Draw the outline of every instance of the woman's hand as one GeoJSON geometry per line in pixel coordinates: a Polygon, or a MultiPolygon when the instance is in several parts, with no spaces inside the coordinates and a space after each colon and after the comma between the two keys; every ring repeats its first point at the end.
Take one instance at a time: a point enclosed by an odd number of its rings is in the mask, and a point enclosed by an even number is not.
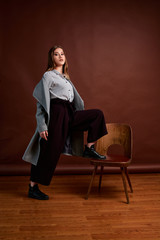
{"type": "Polygon", "coordinates": [[[47,140],[48,135],[48,131],[47,130],[40,133],[40,137],[45,139],[47,142],[48,138],[47,140]]]}

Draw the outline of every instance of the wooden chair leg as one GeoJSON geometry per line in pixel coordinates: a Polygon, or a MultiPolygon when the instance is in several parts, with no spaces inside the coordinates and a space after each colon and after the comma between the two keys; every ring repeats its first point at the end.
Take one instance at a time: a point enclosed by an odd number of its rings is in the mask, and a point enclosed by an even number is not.
{"type": "Polygon", "coordinates": [[[101,169],[99,181],[99,191],[100,191],[102,179],[103,172],[104,166],[101,166],[101,169]]]}
{"type": "Polygon", "coordinates": [[[125,168],[125,172],[128,182],[131,192],[132,193],[133,193],[133,189],[132,186],[129,175],[128,174],[128,170],[126,166],[125,168]]]}
{"type": "Polygon", "coordinates": [[[128,194],[126,181],[125,178],[125,171],[123,167],[121,167],[121,172],[123,183],[126,196],[127,202],[128,205],[129,203],[129,198],[128,194]]]}
{"type": "Polygon", "coordinates": [[[94,178],[95,175],[97,170],[97,165],[95,165],[92,175],[91,179],[88,190],[87,194],[85,198],[86,199],[88,199],[89,194],[91,189],[94,178]]]}

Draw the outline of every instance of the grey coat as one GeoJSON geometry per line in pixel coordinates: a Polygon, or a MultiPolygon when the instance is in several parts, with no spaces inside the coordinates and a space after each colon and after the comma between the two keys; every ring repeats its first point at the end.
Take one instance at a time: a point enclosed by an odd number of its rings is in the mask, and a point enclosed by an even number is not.
{"type": "MultiPolygon", "coordinates": [[[[49,89],[52,83],[52,78],[59,78],[61,77],[59,73],[55,70],[51,71],[45,72],[41,80],[36,86],[33,93],[34,98],[36,98],[37,102],[37,113],[36,111],[37,126],[36,130],[22,158],[25,161],[32,163],[33,165],[37,165],[39,155],[40,151],[40,141],[41,137],[40,137],[39,133],[48,129],[49,122],[50,118],[50,94],[49,89]]],[[[78,155],[81,156],[83,151],[83,133],[81,132],[76,132],[72,138],[72,151],[74,155],[78,155]]],[[[73,102],[76,110],[83,110],[84,108],[84,103],[82,99],[78,93],[72,82],[68,80],[71,84],[73,88],[74,94],[74,98],[73,102]]]]}

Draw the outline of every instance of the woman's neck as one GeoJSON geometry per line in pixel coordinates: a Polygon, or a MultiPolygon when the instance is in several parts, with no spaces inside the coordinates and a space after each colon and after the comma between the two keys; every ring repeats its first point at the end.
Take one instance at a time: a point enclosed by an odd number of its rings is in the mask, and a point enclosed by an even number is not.
{"type": "Polygon", "coordinates": [[[63,74],[62,70],[62,66],[58,66],[53,69],[57,70],[60,74],[63,74]]]}

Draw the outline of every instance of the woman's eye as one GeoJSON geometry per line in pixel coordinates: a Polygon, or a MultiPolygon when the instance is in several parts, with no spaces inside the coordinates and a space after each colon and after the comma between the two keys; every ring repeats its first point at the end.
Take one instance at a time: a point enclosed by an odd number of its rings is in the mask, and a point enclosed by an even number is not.
{"type": "Polygon", "coordinates": [[[54,56],[58,56],[59,55],[63,56],[64,54],[65,53],[57,54],[59,53],[54,53],[54,56]]]}

